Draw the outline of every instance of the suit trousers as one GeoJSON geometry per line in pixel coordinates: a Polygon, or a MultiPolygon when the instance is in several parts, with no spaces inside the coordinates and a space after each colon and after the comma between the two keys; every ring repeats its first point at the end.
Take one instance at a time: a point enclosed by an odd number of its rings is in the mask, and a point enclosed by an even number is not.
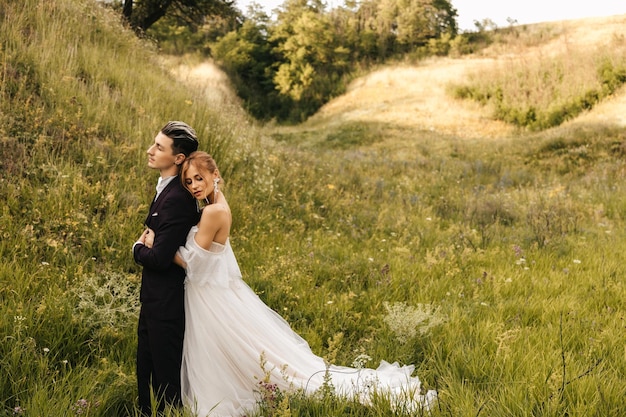
{"type": "Polygon", "coordinates": [[[163,410],[166,403],[177,407],[181,405],[181,385],[180,378],[184,332],[184,316],[174,319],[155,319],[149,314],[145,314],[143,305],[140,314],[138,327],[137,372],[139,407],[144,415],[151,416],[151,390],[156,398],[159,410],[163,410]]]}

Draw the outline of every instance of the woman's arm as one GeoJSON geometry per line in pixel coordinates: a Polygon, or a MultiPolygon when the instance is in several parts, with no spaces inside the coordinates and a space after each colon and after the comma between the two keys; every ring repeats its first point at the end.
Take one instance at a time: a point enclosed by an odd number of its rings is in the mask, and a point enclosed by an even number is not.
{"type": "MultiPolygon", "coordinates": [[[[140,240],[143,244],[149,248],[152,248],[155,235],[154,231],[148,227],[141,236],[140,240]]],[[[186,263],[180,255],[179,252],[176,252],[174,257],[173,262],[184,269],[186,269],[186,263]]]]}
{"type": "Polygon", "coordinates": [[[174,257],[174,263],[178,265],[184,269],[186,269],[187,265],[180,255],[177,251],[174,257]]]}
{"type": "Polygon", "coordinates": [[[158,208],[158,215],[149,217],[146,222],[148,227],[154,230],[146,234],[145,239],[150,235],[155,236],[151,248],[145,244],[136,244],[133,248],[133,255],[136,262],[151,270],[160,271],[168,270],[172,266],[174,255],[180,246],[184,244],[189,230],[197,221],[197,214],[195,203],[191,200],[192,205],[186,205],[186,196],[190,194],[181,188],[180,193],[170,193],[159,198],[166,197],[158,208]]]}

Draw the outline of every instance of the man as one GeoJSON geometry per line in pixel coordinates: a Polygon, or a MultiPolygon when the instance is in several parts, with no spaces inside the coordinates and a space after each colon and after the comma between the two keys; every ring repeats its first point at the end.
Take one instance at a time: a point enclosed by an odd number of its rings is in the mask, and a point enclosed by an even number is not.
{"type": "Polygon", "coordinates": [[[134,260],[143,267],[140,296],[141,306],[138,328],[137,374],[139,405],[143,414],[151,416],[151,390],[155,395],[161,410],[166,403],[176,406],[181,405],[180,376],[184,330],[184,285],[185,271],[172,262],[177,249],[184,244],[190,228],[200,220],[195,199],[182,185],[178,175],[180,166],[187,156],[199,147],[195,131],[184,122],[172,121],[166,124],[156,136],[153,143],[147,150],[149,167],[160,172],[156,196],[152,203],[145,223],[146,229],[133,247],[134,260]],[[153,230],[155,236],[150,248],[145,244],[148,228],[153,230]]]}

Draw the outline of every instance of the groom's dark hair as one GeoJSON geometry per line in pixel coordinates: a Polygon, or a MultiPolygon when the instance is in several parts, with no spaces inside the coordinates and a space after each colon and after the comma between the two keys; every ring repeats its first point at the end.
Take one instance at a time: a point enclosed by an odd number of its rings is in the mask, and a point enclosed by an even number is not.
{"type": "Polygon", "coordinates": [[[173,140],[172,150],[174,154],[183,153],[186,157],[198,149],[198,139],[195,130],[185,123],[180,121],[169,121],[161,130],[162,133],[173,140]]]}

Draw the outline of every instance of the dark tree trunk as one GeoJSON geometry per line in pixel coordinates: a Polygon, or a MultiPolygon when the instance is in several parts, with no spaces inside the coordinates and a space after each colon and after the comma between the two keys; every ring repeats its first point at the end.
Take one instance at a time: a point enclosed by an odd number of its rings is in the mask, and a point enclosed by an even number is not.
{"type": "Polygon", "coordinates": [[[144,32],[157,21],[165,15],[170,5],[172,4],[173,0],[161,0],[156,2],[146,15],[142,17],[140,21],[136,22],[137,28],[144,32]]]}
{"type": "Polygon", "coordinates": [[[131,20],[132,14],[133,0],[124,0],[122,14],[126,21],[130,24],[132,23],[131,20]]]}
{"type": "Polygon", "coordinates": [[[234,5],[234,0],[139,0],[135,1],[131,0],[122,0],[123,5],[122,12],[123,17],[137,34],[143,34],[155,23],[167,14],[173,11],[169,9],[175,8],[176,15],[192,23],[202,22],[207,15],[230,17],[236,16],[234,5]]]}

